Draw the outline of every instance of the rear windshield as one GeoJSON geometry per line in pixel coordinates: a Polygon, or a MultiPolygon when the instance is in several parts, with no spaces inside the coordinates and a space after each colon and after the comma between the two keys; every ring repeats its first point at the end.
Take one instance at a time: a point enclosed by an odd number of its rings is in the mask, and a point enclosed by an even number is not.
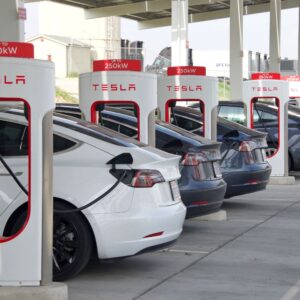
{"type": "Polygon", "coordinates": [[[157,120],[156,123],[159,127],[163,128],[164,131],[168,131],[170,135],[179,134],[177,135],[179,139],[183,139],[188,140],[191,144],[199,146],[199,143],[203,145],[211,144],[215,144],[215,142],[200,136],[192,133],[177,126],[164,122],[157,120]]]}
{"type": "Polygon", "coordinates": [[[224,118],[218,117],[218,123],[221,125],[225,126],[231,130],[238,130],[238,131],[253,137],[265,137],[266,135],[266,134],[249,128],[240,124],[230,121],[224,118]]]}

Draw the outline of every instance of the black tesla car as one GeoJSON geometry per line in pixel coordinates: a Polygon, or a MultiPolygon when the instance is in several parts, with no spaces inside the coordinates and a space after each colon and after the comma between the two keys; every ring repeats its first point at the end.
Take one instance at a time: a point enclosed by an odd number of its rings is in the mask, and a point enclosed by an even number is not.
{"type": "MultiPolygon", "coordinates": [[[[258,191],[265,189],[268,183],[271,172],[271,167],[265,159],[265,149],[267,146],[266,137],[266,133],[259,132],[248,128],[244,126],[219,117],[217,124],[217,140],[222,142],[221,151],[222,155],[221,164],[221,169],[223,177],[227,184],[226,198],[258,191]]],[[[171,122],[181,127],[198,135],[202,135],[203,130],[202,113],[198,110],[187,107],[179,107],[175,106],[172,110],[171,122]]]]}
{"type": "MultiPolygon", "coordinates": [[[[278,109],[276,106],[269,104],[257,102],[254,107],[254,117],[253,115],[255,129],[267,133],[267,137],[268,147],[267,154],[272,155],[278,146],[278,109]]],[[[288,119],[288,141],[289,163],[289,170],[300,171],[300,108],[289,104],[288,119]]],[[[227,119],[241,124],[246,125],[246,121],[243,103],[238,101],[219,101],[218,115],[227,119]]]]}
{"type": "MultiPolygon", "coordinates": [[[[182,157],[180,165],[181,171],[181,177],[178,182],[182,199],[187,208],[187,218],[209,214],[219,210],[223,202],[226,189],[226,184],[223,179],[220,168],[220,158],[221,160],[220,148],[221,144],[208,140],[172,125],[158,121],[156,123],[156,147],[167,152],[179,155],[182,157]]],[[[111,107],[102,110],[100,120],[101,124],[120,133],[133,138],[137,138],[137,119],[132,111],[111,107]]],[[[82,117],[81,113],[78,106],[65,104],[58,104],[56,108],[57,112],[66,114],[78,117],[82,117]]]]}

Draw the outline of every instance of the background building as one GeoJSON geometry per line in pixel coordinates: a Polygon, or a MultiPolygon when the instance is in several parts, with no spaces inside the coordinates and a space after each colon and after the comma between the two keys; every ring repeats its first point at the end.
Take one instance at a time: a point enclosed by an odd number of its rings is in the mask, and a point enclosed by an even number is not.
{"type": "Polygon", "coordinates": [[[120,36],[120,21],[119,17],[111,17],[85,20],[84,9],[49,1],[43,1],[34,4],[37,6],[35,13],[36,15],[36,31],[33,37],[27,36],[27,41],[33,42],[37,48],[36,53],[36,57],[42,59],[49,59],[49,55],[52,55],[52,59],[56,64],[56,76],[59,77],[70,75],[72,73],[80,73],[82,70],[87,71],[87,54],[88,50],[90,53],[88,67],[91,67],[91,61],[97,59],[107,59],[120,58],[121,54],[120,45],[121,41],[120,36]],[[43,50],[42,47],[41,37],[44,37],[43,50]],[[78,58],[82,55],[82,59],[78,58]],[[70,61],[74,58],[74,62],[70,61]]]}
{"type": "Polygon", "coordinates": [[[91,55],[91,46],[83,43],[75,39],[71,39],[67,37],[60,36],[46,35],[39,35],[27,40],[30,43],[34,44],[35,54],[36,59],[47,59],[55,63],[55,67],[56,77],[72,77],[77,76],[81,73],[88,72],[91,68],[91,64],[92,60],[91,55]]]}

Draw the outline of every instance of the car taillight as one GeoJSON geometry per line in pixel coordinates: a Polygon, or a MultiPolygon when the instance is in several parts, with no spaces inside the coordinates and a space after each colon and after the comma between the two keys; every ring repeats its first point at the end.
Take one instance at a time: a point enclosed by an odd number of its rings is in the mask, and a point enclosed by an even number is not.
{"type": "Polygon", "coordinates": [[[247,164],[251,164],[255,163],[255,159],[254,159],[252,151],[254,148],[253,142],[249,141],[244,141],[240,143],[239,150],[243,154],[244,158],[244,162],[247,164]]]}
{"type": "Polygon", "coordinates": [[[181,162],[182,165],[187,166],[198,166],[201,162],[206,161],[207,161],[207,159],[203,153],[199,152],[200,153],[186,153],[183,158],[181,162]]]}
{"type": "Polygon", "coordinates": [[[159,171],[155,170],[137,170],[131,182],[131,186],[137,188],[149,188],[155,185],[156,183],[165,182],[165,181],[162,175],[159,171]]]}

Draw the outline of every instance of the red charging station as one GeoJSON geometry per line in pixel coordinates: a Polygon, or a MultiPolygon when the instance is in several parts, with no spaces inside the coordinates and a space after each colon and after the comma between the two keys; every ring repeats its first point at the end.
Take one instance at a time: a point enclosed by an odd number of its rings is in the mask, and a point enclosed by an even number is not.
{"type": "Polygon", "coordinates": [[[259,116],[255,108],[255,103],[258,101],[262,101],[277,106],[278,110],[278,140],[277,149],[269,156],[266,158],[272,167],[272,171],[271,176],[277,176],[281,177],[288,176],[288,107],[287,107],[289,99],[289,86],[287,81],[282,81],[279,73],[256,73],[252,75],[252,79],[243,83],[243,102],[245,103],[247,112],[247,124],[249,128],[254,128],[255,123],[254,114],[256,112],[258,118],[262,118],[264,116],[259,116]]]}
{"type": "MultiPolygon", "coordinates": [[[[28,172],[26,186],[28,191],[27,216],[26,220],[19,232],[9,237],[0,237],[0,286],[40,286],[42,278],[42,243],[45,247],[45,242],[42,237],[42,231],[52,228],[52,169],[52,111],[55,107],[54,98],[55,100],[54,66],[52,62],[35,60],[33,45],[24,43],[14,43],[0,42],[0,109],[7,105],[25,105],[28,112],[28,172]],[[42,213],[44,204],[48,207],[50,216],[44,219],[42,213]],[[46,226],[45,221],[50,222],[46,226]]],[[[51,234],[49,247],[50,263],[52,259],[52,235],[51,234]]],[[[5,211],[1,217],[2,223],[5,218],[5,211]]]]}
{"type": "Polygon", "coordinates": [[[170,122],[170,107],[175,103],[179,102],[186,104],[189,102],[199,102],[200,107],[203,114],[203,135],[207,138],[212,139],[216,139],[216,129],[218,97],[218,83],[216,78],[207,76],[205,67],[191,66],[184,66],[180,67],[169,67],[167,71],[167,76],[158,77],[158,107],[160,111],[161,119],[167,122],[170,122]]]}
{"type": "Polygon", "coordinates": [[[149,143],[149,130],[154,130],[154,125],[149,127],[149,121],[151,113],[153,113],[157,106],[157,75],[141,72],[141,64],[139,60],[100,60],[93,63],[93,72],[87,73],[80,75],[79,80],[80,107],[87,120],[96,123],[98,122],[98,115],[97,106],[103,104],[133,104],[137,111],[138,125],[138,136],[140,141],[147,144],[149,143]]]}

